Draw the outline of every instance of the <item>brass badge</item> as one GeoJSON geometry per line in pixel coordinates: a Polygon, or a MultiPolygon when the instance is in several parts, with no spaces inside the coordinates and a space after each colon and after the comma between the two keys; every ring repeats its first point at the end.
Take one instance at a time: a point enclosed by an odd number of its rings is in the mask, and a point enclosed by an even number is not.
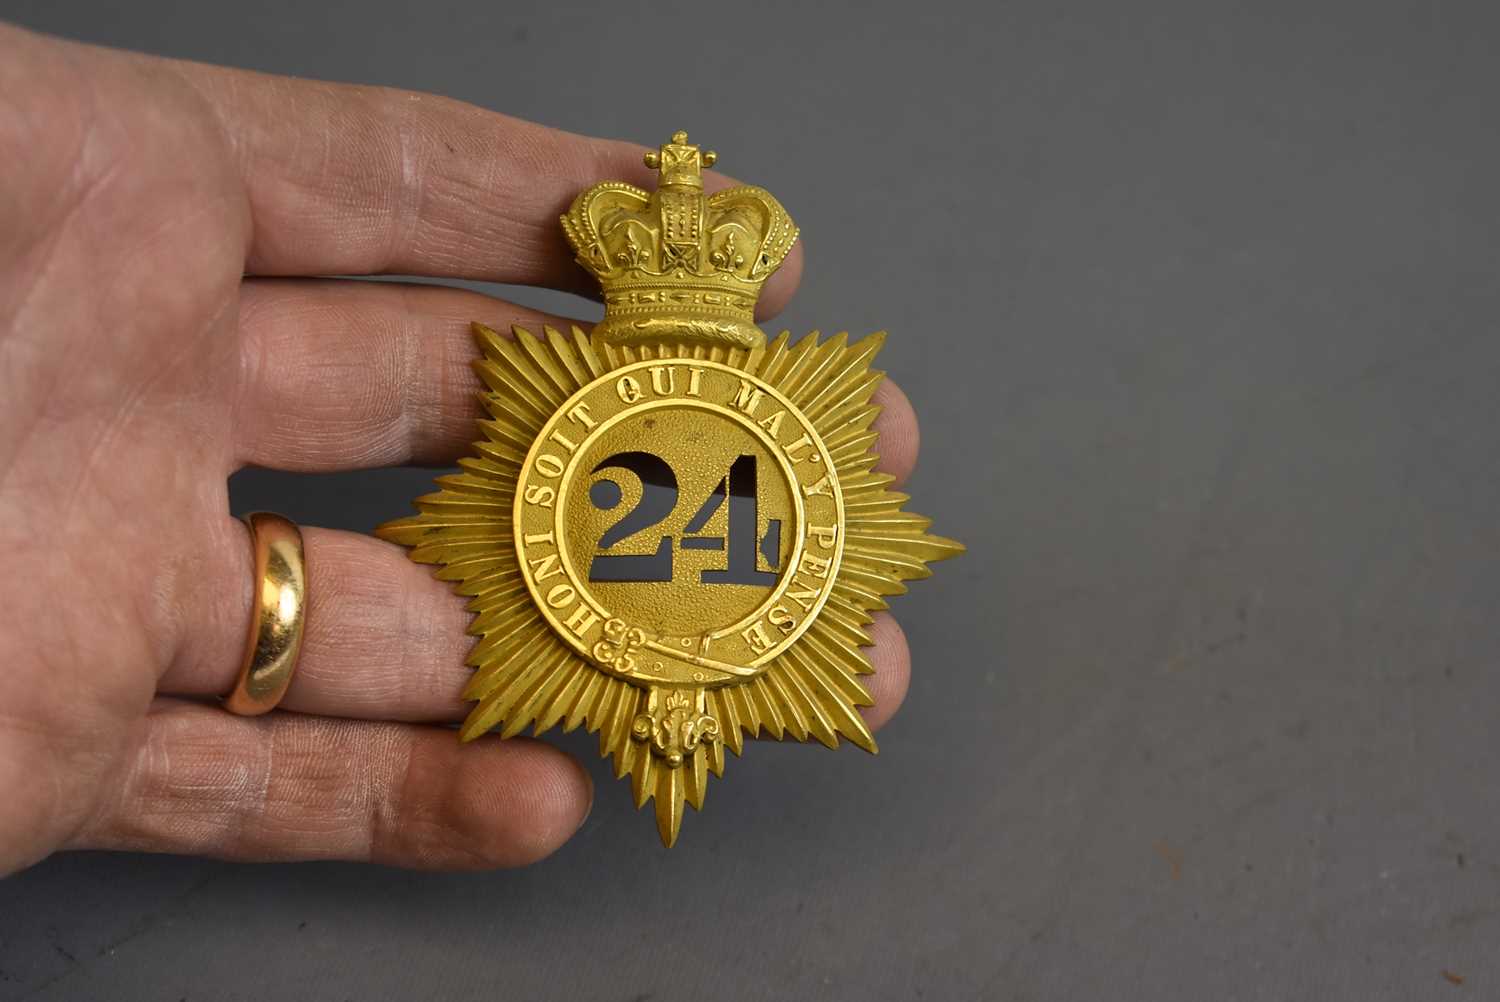
{"type": "Polygon", "coordinates": [[[856,708],[873,703],[858,677],[873,670],[860,648],[872,642],[865,628],[908,579],[928,576],[927,563],[962,552],[960,544],[926,533],[930,520],[901,510],[907,496],[886,489],[892,478],[876,472],[873,392],[884,375],[868,367],[884,336],[766,340],[752,318],[760,288],[793,246],[798,231],[776,198],[749,185],[705,196],[700,171],[715,160],[678,133],[645,161],[661,175],[656,193],[608,180],[582,192],[560,222],[580,261],[602,284],[606,315],[591,333],[514,330],[512,339],[475,323],[486,420],[461,473],[439,478],[440,490],[415,501],[419,513],[378,529],[470,599],[473,677],[463,695],[476,703],[459,734],[466,741],[496,728],[508,738],[528,727],[596,730],[619,778],[629,773],[637,808],[654,798],[660,838],[670,847],[678,835],[685,802],[701,809],[710,772],[722,776],[726,748],[739,755],[746,737],[814,739],[834,748],[840,736],[873,753],[877,744],[856,708]]]}

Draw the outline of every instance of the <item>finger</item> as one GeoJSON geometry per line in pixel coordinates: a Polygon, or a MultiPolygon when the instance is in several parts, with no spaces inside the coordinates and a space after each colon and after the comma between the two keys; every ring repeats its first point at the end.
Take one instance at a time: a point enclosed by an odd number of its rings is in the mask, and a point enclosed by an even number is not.
{"type": "MultiPolygon", "coordinates": [[[[485,280],[595,292],[591,278],[575,263],[557,220],[580,190],[602,180],[622,180],[654,189],[654,174],[641,162],[645,147],[564,133],[446,98],[386,88],[316,82],[182,62],[174,65],[210,101],[239,158],[254,224],[248,271],[261,275],[406,274],[485,280]]],[[[800,250],[796,246],[781,269],[767,282],[757,315],[770,316],[783,307],[797,285],[801,269],[800,250]]],[[[736,183],[709,172],[704,185],[712,191],[736,183]]]]}
{"type": "MultiPolygon", "coordinates": [[[[474,639],[465,632],[471,617],[449,585],[434,578],[429,568],[410,561],[402,548],[356,533],[310,527],[302,529],[307,557],[309,604],[301,656],[281,707],[310,714],[395,721],[455,721],[464,718],[471,706],[460,695],[472,672],[464,663],[474,639]]],[[[235,681],[243,634],[232,633],[176,662],[159,683],[159,691],[175,695],[214,696],[228,691],[235,681]]],[[[870,632],[877,643],[867,651],[877,672],[866,681],[877,701],[866,717],[877,727],[894,713],[905,693],[910,664],[904,636],[889,614],[878,613],[870,632]]],[[[217,594],[219,605],[234,605],[242,625],[247,619],[248,542],[242,542],[246,560],[226,562],[223,583],[205,582],[205,594],[217,594]]],[[[213,618],[219,622],[234,620],[234,613],[219,611],[213,618]]]]}
{"type": "Polygon", "coordinates": [[[356,860],[427,869],[474,869],[523,865],[544,858],[568,839],[587,816],[593,793],[588,775],[564,753],[537,741],[485,739],[462,745],[448,728],[317,718],[277,712],[258,718],[239,718],[215,707],[163,699],[144,720],[114,795],[72,840],[69,847],[195,854],[248,861],[327,859],[356,860]]]}
{"type": "Polygon", "coordinates": [[[503,332],[516,325],[539,333],[546,324],[566,331],[577,321],[536,312],[495,298],[460,289],[402,283],[275,279],[244,282],[240,310],[242,385],[237,399],[234,453],[239,463],[298,471],[320,471],[410,464],[450,465],[471,449],[482,413],[479,394],[483,387],[470,366],[478,354],[469,325],[476,321],[503,332]]]}
{"type": "Polygon", "coordinates": [[[874,674],[865,678],[864,682],[874,700],[873,705],[860,710],[872,730],[879,730],[894,716],[904,701],[909,688],[910,676],[910,653],[905,635],[894,617],[886,612],[877,612],[869,630],[875,645],[866,651],[875,670],[874,674]]]}
{"type": "Polygon", "coordinates": [[[871,400],[882,408],[875,420],[874,427],[879,436],[876,447],[879,457],[875,468],[894,477],[893,486],[899,487],[905,483],[915,468],[920,447],[920,430],[917,417],[908,397],[894,381],[886,377],[877,387],[871,400]]]}
{"type": "MultiPolygon", "coordinates": [[[[235,453],[239,462],[290,470],[330,470],[416,463],[447,466],[469,452],[481,413],[478,394],[482,387],[469,367],[477,352],[468,324],[476,320],[502,332],[515,324],[537,332],[546,324],[566,330],[576,321],[543,314],[477,293],[439,286],[323,280],[274,280],[246,281],[241,297],[242,385],[237,404],[235,453]]],[[[885,379],[874,398],[884,408],[876,420],[881,468],[903,482],[914,466],[920,437],[911,405],[899,388],[885,379]]]]}

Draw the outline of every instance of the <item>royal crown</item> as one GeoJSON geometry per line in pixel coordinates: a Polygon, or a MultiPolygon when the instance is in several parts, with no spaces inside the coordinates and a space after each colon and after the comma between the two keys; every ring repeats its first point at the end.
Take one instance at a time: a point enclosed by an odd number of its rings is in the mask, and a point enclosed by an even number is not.
{"type": "Polygon", "coordinates": [[[765,335],[754,323],[754,307],[764,282],[780,266],[799,233],[783,206],[768,191],[752,186],[737,187],[705,196],[700,169],[714,165],[716,154],[688,143],[686,132],[677,132],[659,151],[645,154],[645,165],[659,170],[658,188],[653,194],[624,182],[605,181],[582,191],[560,221],[579,262],[600,279],[606,315],[593,332],[610,341],[653,340],[684,336],[713,339],[748,348],[764,345],[765,335]]]}

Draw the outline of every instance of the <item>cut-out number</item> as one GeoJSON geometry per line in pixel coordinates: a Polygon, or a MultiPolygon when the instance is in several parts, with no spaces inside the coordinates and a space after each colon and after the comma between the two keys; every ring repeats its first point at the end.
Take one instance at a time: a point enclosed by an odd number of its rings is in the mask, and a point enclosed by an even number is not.
{"type": "MultiPolygon", "coordinates": [[[[619,468],[634,474],[642,482],[642,496],[637,504],[603,534],[596,546],[602,550],[657,524],[669,516],[676,505],[679,491],[675,474],[664,459],[641,450],[614,454],[601,461],[591,472],[619,468]]],[[[672,542],[670,537],[662,536],[654,553],[637,555],[596,555],[591,563],[589,579],[600,582],[659,582],[672,580],[672,542]]],[[[590,487],[590,501],[601,510],[611,510],[620,504],[623,494],[620,485],[613,480],[601,479],[590,487]]]]}
{"type": "MultiPolygon", "coordinates": [[[[731,584],[772,585],[777,577],[774,571],[760,571],[757,567],[758,499],[756,456],[742,454],[732,464],[726,478],[729,511],[726,535],[723,545],[727,552],[727,566],[722,570],[703,570],[699,578],[705,584],[731,584]]],[[[779,547],[780,521],[772,519],[768,524],[767,541],[775,537],[773,555],[779,547]]],[[[768,556],[767,563],[774,568],[775,560],[768,556]]]]}
{"type": "MultiPolygon", "coordinates": [[[[701,571],[700,579],[703,584],[773,585],[780,544],[780,519],[769,520],[765,536],[758,540],[758,467],[753,454],[738,457],[686,526],[681,545],[683,549],[710,549],[727,551],[726,567],[701,571]],[[726,501],[729,507],[726,537],[696,536],[726,501]],[[759,571],[757,556],[763,556],[771,571],[759,571]]],[[[676,476],[667,462],[652,453],[633,451],[614,454],[601,461],[591,472],[620,468],[634,474],[642,483],[642,499],[601,535],[596,547],[603,551],[668,519],[677,504],[679,492],[676,476]]],[[[600,553],[593,558],[588,579],[598,582],[664,582],[672,580],[673,557],[671,536],[661,536],[654,553],[629,555],[600,553]]],[[[598,510],[613,510],[623,499],[623,490],[618,482],[604,477],[590,487],[590,500],[598,510]]]]}

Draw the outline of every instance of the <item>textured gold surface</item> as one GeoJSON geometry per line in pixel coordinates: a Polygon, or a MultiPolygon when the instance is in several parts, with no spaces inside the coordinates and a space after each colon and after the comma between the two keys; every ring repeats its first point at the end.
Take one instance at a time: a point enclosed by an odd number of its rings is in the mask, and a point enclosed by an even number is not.
{"type": "Polygon", "coordinates": [[[701,809],[710,772],[722,776],[726,749],[739,755],[747,737],[793,738],[836,746],[841,737],[873,753],[876,743],[857,708],[872,702],[859,677],[873,670],[864,653],[872,613],[961,545],[927,533],[928,519],[901,510],[906,500],[875,467],[872,394],[883,377],[869,365],[885,336],[766,340],[752,320],[755,295],[795,241],[796,230],[779,203],[758,188],[738,188],[706,198],[698,171],[713,161],[679,133],[646,161],[662,173],[656,194],[608,181],[582,193],[562,221],[581,263],[601,278],[607,313],[593,333],[515,330],[510,338],[475,323],[486,412],[474,454],[416,505],[419,514],[380,527],[380,537],[402,544],[470,600],[473,677],[463,695],[476,703],[460,736],[588,727],[621,778],[629,774],[637,807],[654,798],[660,838],[674,844],[686,803],[701,809]]]}

